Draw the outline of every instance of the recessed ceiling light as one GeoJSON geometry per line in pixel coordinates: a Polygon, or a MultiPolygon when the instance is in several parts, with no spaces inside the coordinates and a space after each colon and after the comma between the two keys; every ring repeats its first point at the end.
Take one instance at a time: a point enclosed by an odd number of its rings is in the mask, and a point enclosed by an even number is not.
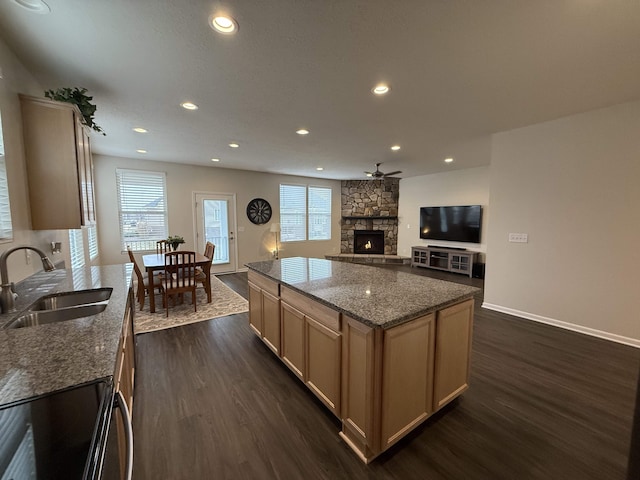
{"type": "Polygon", "coordinates": [[[198,108],[199,107],[195,104],[191,102],[184,102],[180,104],[182,107],[188,110],[197,110],[198,108]]]}
{"type": "Polygon", "coordinates": [[[138,133],[146,133],[149,131],[144,128],[140,127],[134,127],[133,130],[134,131],[138,133]]]}
{"type": "Polygon", "coordinates": [[[212,28],[218,32],[224,34],[232,34],[236,33],[238,29],[238,25],[236,21],[231,16],[213,14],[209,18],[209,23],[212,28]]]}
{"type": "Polygon", "coordinates": [[[238,148],[239,146],[239,144],[234,142],[233,143],[229,143],[229,145],[228,146],[232,148],[238,148]]]}
{"type": "Polygon", "coordinates": [[[393,146],[389,148],[393,151],[397,151],[401,149],[402,148],[398,145],[393,145],[393,146]]]}
{"type": "Polygon", "coordinates": [[[371,173],[366,173],[367,178],[368,177],[372,177],[374,175],[371,173]]]}
{"type": "Polygon", "coordinates": [[[300,129],[296,131],[297,134],[302,135],[306,135],[310,133],[309,130],[305,129],[300,129]]]}
{"type": "Polygon", "coordinates": [[[214,162],[218,162],[221,160],[218,158],[211,158],[211,161],[214,162]]]}
{"type": "Polygon", "coordinates": [[[22,7],[34,13],[43,14],[47,14],[51,12],[50,8],[44,1],[40,0],[12,0],[17,4],[22,7]]]}
{"type": "Polygon", "coordinates": [[[383,95],[389,92],[391,87],[385,84],[378,84],[371,90],[373,94],[379,95],[383,95]]]}
{"type": "Polygon", "coordinates": [[[322,171],[325,169],[322,167],[316,167],[316,170],[318,171],[322,171]]]}
{"type": "Polygon", "coordinates": [[[448,158],[447,158],[443,161],[446,163],[451,163],[455,160],[454,159],[450,157],[448,158]]]}
{"type": "Polygon", "coordinates": [[[143,154],[147,153],[147,150],[141,149],[137,149],[136,152],[139,153],[143,154]]]}

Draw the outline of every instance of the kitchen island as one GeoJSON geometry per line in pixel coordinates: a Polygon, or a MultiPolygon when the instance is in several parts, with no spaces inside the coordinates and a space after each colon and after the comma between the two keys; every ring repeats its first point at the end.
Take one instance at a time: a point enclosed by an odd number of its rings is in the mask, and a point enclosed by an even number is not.
{"type": "Polygon", "coordinates": [[[367,463],[387,449],[468,388],[473,317],[473,295],[480,290],[476,288],[382,268],[320,259],[296,257],[248,264],[250,326],[264,342],[292,371],[342,422],[341,438],[367,463]]]}

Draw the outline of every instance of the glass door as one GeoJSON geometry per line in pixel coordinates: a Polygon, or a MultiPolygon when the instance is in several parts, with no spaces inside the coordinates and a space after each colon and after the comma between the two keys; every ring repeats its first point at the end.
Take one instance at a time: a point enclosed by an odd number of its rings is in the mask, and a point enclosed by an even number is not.
{"type": "Polygon", "coordinates": [[[208,240],[215,245],[211,273],[230,273],[235,272],[237,267],[235,231],[236,218],[235,205],[235,194],[215,194],[195,193],[196,226],[197,250],[202,253],[208,240]]]}

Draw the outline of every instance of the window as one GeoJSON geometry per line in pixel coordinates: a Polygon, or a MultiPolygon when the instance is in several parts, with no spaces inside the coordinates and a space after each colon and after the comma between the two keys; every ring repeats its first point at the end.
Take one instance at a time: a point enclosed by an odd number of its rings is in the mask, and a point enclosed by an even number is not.
{"type": "Polygon", "coordinates": [[[89,254],[90,260],[96,259],[98,255],[98,248],[97,229],[96,225],[92,225],[87,228],[88,236],[89,254]]]}
{"type": "Polygon", "coordinates": [[[301,185],[280,185],[280,216],[281,242],[312,240],[327,240],[331,238],[331,189],[323,187],[308,187],[301,185]]]}
{"type": "Polygon", "coordinates": [[[166,193],[166,176],[164,172],[135,171],[134,170],[116,169],[121,240],[121,249],[124,253],[129,245],[133,251],[155,250],[157,240],[168,238],[168,229],[166,193]]]}
{"type": "Polygon", "coordinates": [[[7,175],[2,132],[2,125],[0,119],[0,240],[8,240],[13,238],[10,204],[7,175]]]}
{"type": "Polygon", "coordinates": [[[69,230],[69,241],[71,261],[71,268],[83,267],[85,264],[85,258],[83,240],[83,233],[81,229],[75,229],[73,230],[69,230]]]}

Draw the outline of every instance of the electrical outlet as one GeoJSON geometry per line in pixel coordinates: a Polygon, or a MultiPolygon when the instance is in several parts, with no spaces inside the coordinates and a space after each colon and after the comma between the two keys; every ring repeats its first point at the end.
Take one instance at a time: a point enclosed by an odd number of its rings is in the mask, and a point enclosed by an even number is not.
{"type": "Polygon", "coordinates": [[[26,249],[24,250],[25,254],[25,260],[27,265],[30,265],[31,263],[31,254],[29,250],[26,249]]]}
{"type": "Polygon", "coordinates": [[[509,242],[518,243],[528,243],[528,234],[524,233],[509,233],[508,240],[509,242]]]}

